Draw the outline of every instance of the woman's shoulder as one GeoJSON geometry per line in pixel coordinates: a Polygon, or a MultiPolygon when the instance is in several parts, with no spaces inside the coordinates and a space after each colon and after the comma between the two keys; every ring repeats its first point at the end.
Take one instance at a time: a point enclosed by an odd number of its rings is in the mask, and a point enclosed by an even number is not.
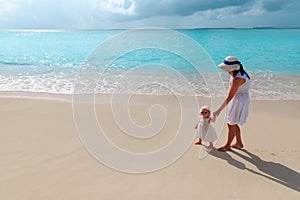
{"type": "Polygon", "coordinates": [[[233,78],[232,83],[238,85],[240,85],[246,82],[247,79],[242,77],[237,77],[237,76],[233,78]]]}

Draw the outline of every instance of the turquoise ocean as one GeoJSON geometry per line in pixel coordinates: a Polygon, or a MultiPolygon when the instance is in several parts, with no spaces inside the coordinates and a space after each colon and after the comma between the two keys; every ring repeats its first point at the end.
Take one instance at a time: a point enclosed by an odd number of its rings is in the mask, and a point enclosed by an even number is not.
{"type": "MultiPolygon", "coordinates": [[[[138,49],[121,56],[111,64],[106,76],[101,78],[96,88],[89,88],[88,77],[83,82],[78,84],[78,76],[82,71],[82,66],[93,50],[107,40],[124,32],[123,30],[75,31],[53,30],[0,30],[0,95],[21,95],[29,93],[39,96],[45,94],[74,94],[74,84],[82,85],[82,89],[75,91],[81,93],[91,93],[106,94],[117,93],[157,95],[166,95],[171,93],[162,83],[168,83],[173,86],[177,95],[189,95],[184,85],[178,82],[171,74],[166,72],[163,66],[170,66],[178,73],[183,74],[195,91],[197,96],[211,96],[205,85],[205,78],[220,77],[224,86],[228,87],[229,75],[216,68],[215,74],[208,74],[204,76],[199,76],[190,65],[174,54],[153,49],[138,49]],[[137,66],[143,66],[150,63],[161,64],[162,68],[157,65],[153,68],[148,66],[144,69],[135,70],[137,66]],[[149,80],[150,75],[151,85],[142,81],[149,80]],[[126,72],[136,70],[133,75],[126,72]],[[129,74],[126,79],[123,75],[129,74]],[[119,76],[123,77],[121,82],[119,76]]],[[[237,56],[242,63],[246,71],[250,74],[252,82],[251,97],[255,99],[265,99],[278,100],[287,99],[300,100],[300,29],[197,29],[193,30],[175,30],[196,42],[209,54],[216,67],[227,55],[237,56]]],[[[225,96],[223,89],[216,80],[216,96],[225,96]]],[[[119,44],[112,48],[117,49],[119,44]]],[[[187,45],[186,51],[190,50],[187,45]]],[[[176,42],[177,37],[173,38],[176,42]]]]}

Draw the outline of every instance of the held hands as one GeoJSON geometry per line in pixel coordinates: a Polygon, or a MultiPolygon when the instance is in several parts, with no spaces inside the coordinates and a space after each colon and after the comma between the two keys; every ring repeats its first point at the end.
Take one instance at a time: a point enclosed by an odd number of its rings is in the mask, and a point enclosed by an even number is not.
{"type": "Polygon", "coordinates": [[[221,111],[218,110],[213,112],[213,116],[217,117],[220,113],[221,111]]]}
{"type": "Polygon", "coordinates": [[[215,111],[215,113],[214,111],[211,119],[211,122],[215,122],[217,117],[220,113],[220,111],[215,111]]]}
{"type": "Polygon", "coordinates": [[[216,120],[216,115],[213,114],[211,118],[210,117],[210,122],[215,122],[216,120]]]}

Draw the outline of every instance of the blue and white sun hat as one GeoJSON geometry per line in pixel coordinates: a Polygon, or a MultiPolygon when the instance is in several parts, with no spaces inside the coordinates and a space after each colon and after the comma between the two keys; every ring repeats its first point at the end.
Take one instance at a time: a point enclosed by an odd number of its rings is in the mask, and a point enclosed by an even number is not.
{"type": "Polygon", "coordinates": [[[233,56],[228,56],[224,59],[223,63],[219,64],[218,66],[224,70],[224,71],[228,72],[236,70],[239,70],[240,68],[240,62],[239,62],[237,57],[233,56]]]}

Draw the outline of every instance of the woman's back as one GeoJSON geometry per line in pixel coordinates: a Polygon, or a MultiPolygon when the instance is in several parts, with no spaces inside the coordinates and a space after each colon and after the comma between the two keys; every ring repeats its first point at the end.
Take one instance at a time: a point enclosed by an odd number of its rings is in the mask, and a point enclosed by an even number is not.
{"type": "MultiPolygon", "coordinates": [[[[241,75],[241,74],[239,71],[235,77],[236,78],[241,78],[247,80],[241,85],[240,85],[236,93],[236,94],[240,94],[248,92],[250,88],[250,79],[245,75],[247,74],[241,75]]],[[[230,83],[231,83],[233,79],[232,77],[230,83]]]]}

